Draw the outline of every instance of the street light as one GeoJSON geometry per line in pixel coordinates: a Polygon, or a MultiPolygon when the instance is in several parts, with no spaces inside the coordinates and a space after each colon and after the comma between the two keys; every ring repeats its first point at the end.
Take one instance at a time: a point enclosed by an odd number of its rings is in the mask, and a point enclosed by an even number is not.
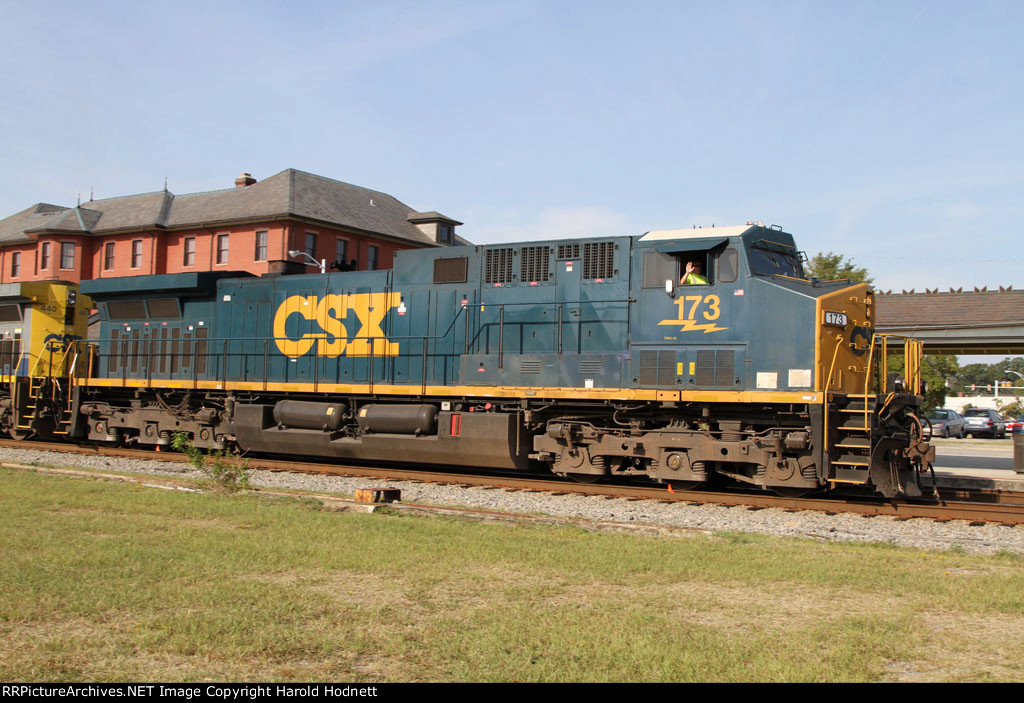
{"type": "Polygon", "coordinates": [[[319,261],[306,252],[299,250],[290,250],[288,253],[290,257],[296,258],[294,257],[304,256],[311,264],[319,267],[322,274],[326,273],[326,258],[319,261]]]}

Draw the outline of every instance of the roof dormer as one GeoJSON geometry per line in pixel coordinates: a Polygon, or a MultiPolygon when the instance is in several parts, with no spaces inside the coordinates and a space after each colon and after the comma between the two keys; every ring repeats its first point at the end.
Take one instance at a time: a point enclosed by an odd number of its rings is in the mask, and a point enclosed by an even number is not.
{"type": "Polygon", "coordinates": [[[406,219],[414,225],[434,242],[443,246],[450,246],[456,244],[455,227],[464,224],[434,211],[429,212],[416,212],[409,215],[406,219]]]}

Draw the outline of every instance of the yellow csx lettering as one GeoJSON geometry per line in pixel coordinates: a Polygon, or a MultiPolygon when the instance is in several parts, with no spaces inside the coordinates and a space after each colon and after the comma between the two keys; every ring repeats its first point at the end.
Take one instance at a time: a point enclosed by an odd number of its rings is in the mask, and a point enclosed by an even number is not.
{"type": "Polygon", "coordinates": [[[389,310],[400,305],[401,293],[386,293],[329,294],[321,298],[313,295],[304,296],[298,295],[288,297],[277,308],[273,322],[273,332],[277,347],[283,355],[294,358],[307,354],[316,342],[318,356],[336,357],[343,354],[350,357],[367,357],[371,355],[371,339],[373,356],[398,356],[399,344],[385,339],[381,324],[389,310]],[[294,315],[315,322],[321,332],[308,332],[298,339],[293,339],[286,333],[287,321],[294,315]],[[343,321],[351,314],[359,320],[360,328],[354,337],[350,337],[343,321]]]}

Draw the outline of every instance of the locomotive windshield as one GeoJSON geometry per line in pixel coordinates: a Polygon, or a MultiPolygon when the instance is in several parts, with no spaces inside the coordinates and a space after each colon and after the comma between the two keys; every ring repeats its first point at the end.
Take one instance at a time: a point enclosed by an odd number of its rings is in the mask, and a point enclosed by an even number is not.
{"type": "Polygon", "coordinates": [[[749,247],[748,256],[753,274],[766,276],[775,275],[780,275],[798,278],[804,278],[800,256],[794,247],[764,239],[753,242],[749,247]]]}

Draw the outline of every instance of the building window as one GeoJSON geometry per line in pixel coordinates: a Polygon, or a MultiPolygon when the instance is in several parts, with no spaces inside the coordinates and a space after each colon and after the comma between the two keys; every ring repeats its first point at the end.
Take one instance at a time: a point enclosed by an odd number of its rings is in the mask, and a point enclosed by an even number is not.
{"type": "Polygon", "coordinates": [[[377,270],[378,265],[379,247],[372,245],[368,245],[367,266],[367,270],[377,270]]]}
{"type": "Polygon", "coordinates": [[[76,245],[72,242],[61,242],[61,255],[60,268],[68,270],[73,269],[75,265],[75,251],[76,245]]]}
{"type": "Polygon", "coordinates": [[[340,264],[347,264],[347,240],[340,238],[336,239],[336,256],[335,261],[340,264]]]}
{"type": "Polygon", "coordinates": [[[315,233],[307,232],[305,236],[305,252],[314,259],[316,259],[316,242],[317,236],[315,233]]]}
{"type": "Polygon", "coordinates": [[[13,252],[11,258],[11,277],[16,278],[20,276],[21,260],[21,252],[13,252]]]}
{"type": "Polygon", "coordinates": [[[114,268],[115,243],[111,242],[106,242],[104,249],[104,270],[109,271],[114,268]]]}
{"type": "Polygon", "coordinates": [[[41,245],[40,260],[40,267],[43,271],[49,269],[50,265],[50,242],[46,242],[41,245]]]}
{"type": "Polygon", "coordinates": [[[131,267],[134,269],[142,267],[142,240],[132,240],[131,257],[131,267]]]}
{"type": "Polygon", "coordinates": [[[187,237],[184,241],[184,247],[183,266],[195,266],[196,245],[196,241],[194,237],[187,237]]]}
{"type": "Polygon", "coordinates": [[[267,261],[268,232],[267,231],[257,231],[256,234],[255,261],[267,261]]]}
{"type": "Polygon", "coordinates": [[[452,225],[442,223],[438,225],[439,231],[438,237],[440,243],[450,244],[452,240],[452,225]]]}
{"type": "Polygon", "coordinates": [[[216,262],[218,264],[227,264],[229,251],[228,246],[228,239],[229,235],[225,233],[226,234],[218,234],[216,240],[217,247],[216,262]]]}

